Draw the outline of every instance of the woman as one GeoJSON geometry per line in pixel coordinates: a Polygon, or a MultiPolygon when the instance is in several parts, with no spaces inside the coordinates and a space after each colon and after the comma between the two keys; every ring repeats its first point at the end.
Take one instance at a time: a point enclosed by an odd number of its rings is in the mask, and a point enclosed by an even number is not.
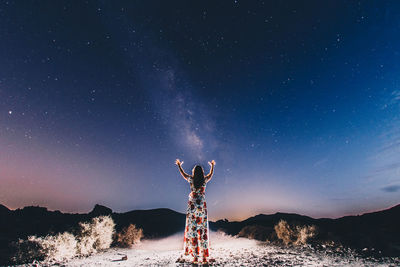
{"type": "Polygon", "coordinates": [[[208,162],[211,167],[209,175],[204,176],[204,169],[199,165],[195,166],[192,171],[192,176],[185,173],[181,166],[183,163],[177,158],[175,164],[178,165],[180,172],[184,179],[188,181],[190,184],[191,193],[189,194],[189,198],[186,217],[186,223],[184,235],[184,255],[191,255],[194,257],[193,261],[194,265],[198,263],[199,256],[202,256],[202,263],[205,264],[209,261],[207,259],[209,256],[208,226],[207,209],[205,198],[205,191],[206,183],[211,180],[214,170],[215,161],[208,162]]]}

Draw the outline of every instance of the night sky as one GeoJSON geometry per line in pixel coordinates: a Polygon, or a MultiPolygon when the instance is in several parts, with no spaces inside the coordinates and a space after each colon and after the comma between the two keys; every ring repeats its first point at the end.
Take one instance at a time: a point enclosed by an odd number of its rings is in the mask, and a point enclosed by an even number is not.
{"type": "Polygon", "coordinates": [[[197,162],[209,172],[207,161],[216,160],[214,177],[207,186],[206,197],[211,219],[241,219],[261,213],[294,212],[316,217],[335,217],[387,208],[400,203],[400,1],[299,1],[0,1],[0,203],[14,209],[29,205],[37,205],[68,212],[89,212],[97,202],[119,212],[164,207],[185,213],[190,186],[180,175],[174,162],[177,157],[184,161],[183,168],[189,173],[197,162]]]}

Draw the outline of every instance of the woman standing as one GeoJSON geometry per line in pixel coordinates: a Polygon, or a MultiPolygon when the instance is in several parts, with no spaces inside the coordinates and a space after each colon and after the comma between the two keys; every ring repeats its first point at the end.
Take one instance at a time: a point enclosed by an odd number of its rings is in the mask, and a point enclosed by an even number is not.
{"type": "Polygon", "coordinates": [[[208,262],[209,252],[209,240],[208,236],[209,232],[208,225],[207,208],[205,198],[205,191],[206,183],[211,180],[214,170],[215,161],[208,162],[211,167],[209,175],[204,176],[204,169],[199,165],[195,166],[192,171],[192,176],[185,173],[181,166],[184,163],[177,159],[175,163],[179,168],[179,170],[184,179],[188,181],[190,185],[191,193],[189,194],[189,198],[186,217],[186,223],[184,235],[184,255],[193,255],[193,263],[197,264],[200,255],[202,258],[202,263],[205,264],[208,262]]]}

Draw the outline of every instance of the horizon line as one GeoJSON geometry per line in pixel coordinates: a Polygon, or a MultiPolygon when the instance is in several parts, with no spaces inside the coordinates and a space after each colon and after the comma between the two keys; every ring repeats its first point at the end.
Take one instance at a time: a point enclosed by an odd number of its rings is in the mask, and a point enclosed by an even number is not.
{"type": "MultiPolygon", "coordinates": [[[[5,205],[0,203],[0,206],[4,206],[6,208],[10,211],[22,210],[23,209],[29,207],[44,208],[48,211],[53,212],[60,212],[64,214],[88,214],[93,210],[96,205],[102,206],[110,209],[114,213],[126,213],[134,211],[148,211],[162,209],[167,209],[172,211],[178,213],[185,215],[184,213],[165,207],[146,209],[136,209],[123,212],[116,212],[111,208],[107,206],[97,203],[94,205],[92,209],[87,212],[64,212],[58,209],[54,210],[50,210],[47,207],[38,205],[30,205],[13,209],[11,209],[5,205]]],[[[302,214],[290,212],[280,212],[280,211],[273,213],[268,214],[262,213],[256,214],[246,218],[242,220],[230,220],[226,218],[217,219],[214,222],[221,220],[227,220],[230,222],[240,222],[256,216],[263,215],[274,215],[279,213],[284,214],[293,214],[308,217],[316,220],[323,219],[338,219],[346,217],[355,216],[359,216],[367,214],[389,210],[398,206],[400,206],[400,203],[399,203],[392,206],[377,210],[369,211],[358,214],[340,216],[340,217],[331,218],[327,217],[319,217],[317,218],[302,214]]]]}

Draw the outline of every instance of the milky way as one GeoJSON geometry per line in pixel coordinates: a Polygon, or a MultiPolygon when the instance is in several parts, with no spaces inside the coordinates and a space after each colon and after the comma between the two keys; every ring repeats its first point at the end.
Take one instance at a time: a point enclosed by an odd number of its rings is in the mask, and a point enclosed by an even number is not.
{"type": "Polygon", "coordinates": [[[74,2],[64,1],[9,1],[0,3],[0,203],[14,209],[27,205],[39,205],[70,212],[87,212],[98,202],[117,211],[165,207],[184,212],[189,191],[188,184],[179,175],[173,160],[180,158],[187,173],[198,163],[208,171],[208,160],[217,161],[214,178],[207,187],[207,199],[211,218],[241,219],[258,213],[295,212],[318,217],[334,217],[380,209],[398,204],[400,188],[400,137],[399,40],[400,3],[390,2],[307,1],[263,2],[227,1],[217,2],[122,1],[110,3],[101,1],[74,2]]]}

